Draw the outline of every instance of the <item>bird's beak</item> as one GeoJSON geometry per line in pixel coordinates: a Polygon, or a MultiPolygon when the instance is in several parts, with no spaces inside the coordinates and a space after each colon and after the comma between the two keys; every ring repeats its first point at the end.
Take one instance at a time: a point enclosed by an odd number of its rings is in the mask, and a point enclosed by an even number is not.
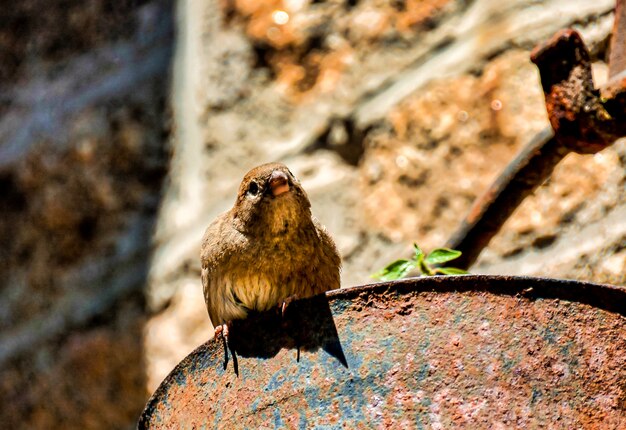
{"type": "Polygon", "coordinates": [[[289,191],[290,188],[287,175],[281,171],[275,169],[271,175],[269,181],[270,188],[273,196],[276,197],[289,191]]]}

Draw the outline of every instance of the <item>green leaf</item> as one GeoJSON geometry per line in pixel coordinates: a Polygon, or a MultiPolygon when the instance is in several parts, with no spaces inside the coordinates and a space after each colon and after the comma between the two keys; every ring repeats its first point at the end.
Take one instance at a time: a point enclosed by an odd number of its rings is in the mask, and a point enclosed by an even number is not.
{"type": "Polygon", "coordinates": [[[379,279],[383,281],[387,281],[399,279],[405,277],[411,270],[415,268],[416,262],[411,260],[401,259],[395,261],[391,263],[381,270],[376,273],[372,275],[371,274],[372,278],[379,279]]]}
{"type": "Polygon", "coordinates": [[[424,258],[424,257],[423,253],[418,259],[417,263],[421,274],[427,276],[431,276],[434,274],[433,270],[429,267],[424,258]]]}
{"type": "Polygon", "coordinates": [[[413,245],[415,253],[414,259],[417,260],[418,260],[419,257],[424,255],[423,251],[421,249],[417,244],[418,243],[414,243],[413,245]]]}
{"type": "Polygon", "coordinates": [[[426,264],[424,260],[426,256],[416,243],[414,243],[415,255],[413,261],[415,261],[416,266],[421,276],[422,275],[432,275],[432,271],[426,264]]]}
{"type": "Polygon", "coordinates": [[[465,270],[453,267],[444,267],[440,268],[437,268],[434,272],[439,273],[446,275],[461,275],[470,273],[466,271],[465,270]]]}
{"type": "Polygon", "coordinates": [[[463,254],[459,251],[446,248],[437,248],[428,254],[425,260],[427,264],[431,265],[444,263],[455,259],[463,254]]]}

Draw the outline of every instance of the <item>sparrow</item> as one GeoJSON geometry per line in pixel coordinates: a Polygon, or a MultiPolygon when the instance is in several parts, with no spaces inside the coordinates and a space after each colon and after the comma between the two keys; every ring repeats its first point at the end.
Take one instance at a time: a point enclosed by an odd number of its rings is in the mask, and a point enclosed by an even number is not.
{"type": "Polygon", "coordinates": [[[206,306],[217,337],[221,334],[227,346],[230,323],[234,320],[246,318],[250,311],[265,311],[278,306],[284,316],[286,306],[292,299],[309,297],[340,287],[340,272],[341,260],[333,240],[324,227],[312,216],[309,199],[301,184],[283,163],[267,163],[254,168],[243,177],[233,208],[219,216],[208,226],[202,240],[201,251],[201,277],[206,306]]]}

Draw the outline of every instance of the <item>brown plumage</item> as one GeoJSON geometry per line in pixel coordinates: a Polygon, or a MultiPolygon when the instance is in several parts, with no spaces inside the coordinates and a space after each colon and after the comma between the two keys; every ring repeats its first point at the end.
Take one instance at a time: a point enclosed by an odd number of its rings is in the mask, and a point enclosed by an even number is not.
{"type": "Polygon", "coordinates": [[[228,323],[233,320],[245,318],[250,310],[264,311],[284,303],[294,297],[303,298],[340,287],[340,258],[332,238],[312,215],[308,198],[298,181],[284,164],[270,163],[256,167],[246,174],[240,186],[234,207],[214,220],[207,229],[203,237],[201,251],[202,282],[208,313],[217,333],[228,334],[228,323]]]}

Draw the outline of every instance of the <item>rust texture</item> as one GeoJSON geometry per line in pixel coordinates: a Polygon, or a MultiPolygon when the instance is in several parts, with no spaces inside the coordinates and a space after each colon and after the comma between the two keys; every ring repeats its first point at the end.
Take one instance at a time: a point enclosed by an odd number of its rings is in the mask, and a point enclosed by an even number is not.
{"type": "Polygon", "coordinates": [[[225,369],[221,342],[209,341],[195,350],[174,369],[150,399],[139,422],[139,428],[481,428],[624,428],[626,419],[626,288],[537,278],[471,276],[419,278],[345,289],[293,303],[287,325],[275,313],[255,316],[241,322],[231,334],[238,372],[231,361],[225,369]]]}
{"type": "Polygon", "coordinates": [[[570,152],[589,154],[598,152],[626,134],[626,73],[624,61],[626,25],[624,0],[617,0],[614,33],[612,40],[610,64],[611,78],[602,89],[595,88],[592,77],[590,55],[580,35],[572,29],[561,30],[545,43],[536,47],[531,54],[531,59],[538,67],[545,96],[547,110],[552,129],[545,130],[536,136],[507,167],[483,195],[475,201],[470,211],[457,230],[449,239],[446,246],[462,251],[463,255],[454,264],[465,269],[472,265],[482,251],[525,197],[532,193],[551,173],[556,165],[570,152]]]}
{"type": "Polygon", "coordinates": [[[544,45],[539,46],[531,53],[531,59],[539,68],[542,85],[545,95],[548,115],[558,141],[572,151],[583,153],[594,153],[603,149],[626,134],[624,105],[619,109],[601,99],[599,90],[595,89],[592,78],[590,55],[581,37],[576,31],[568,29],[557,33],[544,45]]]}
{"type": "Polygon", "coordinates": [[[626,0],[616,0],[615,17],[611,43],[610,57],[609,62],[609,77],[612,78],[623,72],[626,72],[626,0]]]}
{"type": "Polygon", "coordinates": [[[552,129],[548,128],[544,130],[539,134],[527,145],[523,149],[483,194],[475,200],[469,212],[455,232],[448,240],[446,246],[450,248],[462,251],[462,255],[454,262],[454,266],[466,269],[470,267],[478,257],[481,252],[498,232],[504,223],[527,196],[531,194],[551,173],[554,168],[569,151],[554,137],[552,129]]]}

